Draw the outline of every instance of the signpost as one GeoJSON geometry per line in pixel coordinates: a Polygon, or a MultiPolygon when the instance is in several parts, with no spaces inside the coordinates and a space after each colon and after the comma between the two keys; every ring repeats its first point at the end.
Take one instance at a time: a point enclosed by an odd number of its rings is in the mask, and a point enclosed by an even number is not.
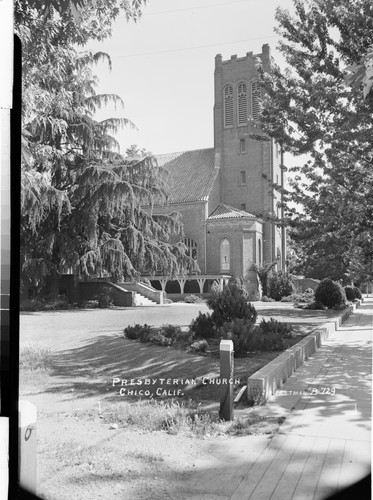
{"type": "Polygon", "coordinates": [[[233,397],[234,355],[233,344],[232,340],[222,340],[220,343],[220,382],[221,386],[220,409],[219,415],[222,420],[230,421],[233,420],[233,397]]]}

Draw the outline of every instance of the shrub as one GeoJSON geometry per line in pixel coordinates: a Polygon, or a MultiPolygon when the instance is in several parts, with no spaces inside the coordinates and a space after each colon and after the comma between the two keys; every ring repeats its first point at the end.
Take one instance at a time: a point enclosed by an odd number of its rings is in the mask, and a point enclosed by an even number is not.
{"type": "Polygon", "coordinates": [[[29,299],[22,301],[20,304],[20,311],[26,311],[33,312],[42,310],[43,306],[43,302],[37,299],[29,299]]]}
{"type": "Polygon", "coordinates": [[[296,301],[293,293],[292,295],[291,295],[284,297],[281,298],[281,302],[292,302],[296,301]]]}
{"type": "Polygon", "coordinates": [[[249,300],[252,301],[259,301],[260,299],[260,295],[258,291],[252,291],[249,295],[249,300]]]}
{"type": "Polygon", "coordinates": [[[328,278],[326,278],[319,283],[316,289],[315,294],[315,302],[331,308],[345,304],[346,300],[346,295],[341,285],[328,278]]]}
{"type": "Polygon", "coordinates": [[[213,322],[211,318],[211,315],[207,313],[203,313],[199,312],[199,314],[191,323],[189,327],[190,332],[196,337],[203,338],[211,338],[216,336],[217,332],[213,322]]]}
{"type": "Polygon", "coordinates": [[[356,299],[356,295],[355,290],[353,286],[346,286],[344,289],[346,296],[347,300],[349,301],[353,301],[356,299]]]}
{"type": "Polygon", "coordinates": [[[79,307],[85,309],[89,309],[98,308],[99,306],[98,300],[88,300],[81,302],[79,305],[79,307]]]}
{"type": "Polygon", "coordinates": [[[294,291],[294,285],[291,277],[287,272],[281,271],[277,271],[270,274],[268,281],[268,296],[272,298],[277,301],[281,300],[284,297],[291,295],[294,291]]]}
{"type": "Polygon", "coordinates": [[[237,319],[231,322],[225,322],[220,329],[222,337],[233,341],[234,349],[234,355],[237,357],[243,356],[250,350],[255,350],[256,345],[255,344],[255,339],[253,337],[255,326],[252,322],[246,319],[242,318],[241,319],[237,319]]]}
{"type": "Polygon", "coordinates": [[[114,299],[113,298],[113,293],[111,289],[105,288],[105,289],[101,291],[97,298],[98,302],[98,307],[101,308],[107,308],[113,306],[114,299]]]}
{"type": "Polygon", "coordinates": [[[182,332],[180,327],[170,324],[164,324],[166,325],[162,325],[159,331],[161,335],[162,335],[173,342],[182,336],[182,332]]]}
{"type": "Polygon", "coordinates": [[[281,302],[295,302],[308,303],[314,300],[314,291],[310,288],[303,292],[301,291],[297,291],[288,296],[281,299],[281,302]]]}
{"type": "Polygon", "coordinates": [[[354,287],[354,288],[356,299],[360,299],[361,301],[362,297],[362,294],[359,288],[358,287],[354,287]]]}
{"type": "Polygon", "coordinates": [[[301,305],[298,306],[304,308],[302,309],[313,310],[326,310],[327,308],[327,306],[323,305],[321,302],[313,301],[303,306],[299,306],[301,305]]]}
{"type": "Polygon", "coordinates": [[[208,345],[207,341],[204,339],[192,343],[190,347],[191,350],[195,352],[206,352],[208,345]]]}
{"type": "Polygon", "coordinates": [[[149,341],[148,340],[148,339],[151,333],[151,328],[149,325],[145,324],[144,325],[138,324],[133,325],[135,326],[127,326],[124,330],[125,337],[131,339],[138,339],[143,342],[149,341]]]}
{"type": "Polygon", "coordinates": [[[235,286],[239,288],[243,293],[246,298],[248,297],[248,294],[245,283],[245,280],[243,276],[233,276],[235,277],[231,277],[228,283],[228,286],[235,286]]]}
{"type": "Polygon", "coordinates": [[[276,332],[270,332],[266,334],[262,333],[261,340],[262,341],[261,348],[264,351],[275,351],[280,350],[278,351],[284,350],[285,346],[284,340],[281,334],[276,332]]]}
{"type": "Polygon", "coordinates": [[[173,339],[165,336],[158,330],[151,332],[147,332],[143,334],[143,337],[140,336],[140,341],[145,342],[149,341],[151,343],[155,345],[166,346],[171,346],[173,342],[173,339]]]}
{"type": "Polygon", "coordinates": [[[287,323],[283,324],[277,321],[272,321],[266,322],[262,325],[256,326],[252,323],[244,319],[238,319],[232,322],[228,322],[223,325],[220,330],[224,338],[232,339],[234,346],[234,355],[237,357],[243,356],[250,351],[264,351],[283,350],[285,347],[284,338],[289,335],[291,328],[287,323]]]}
{"type": "Polygon", "coordinates": [[[261,301],[266,302],[272,302],[276,301],[274,299],[269,297],[265,295],[261,298],[261,301]]]}
{"type": "Polygon", "coordinates": [[[292,326],[285,322],[281,322],[272,318],[267,321],[263,318],[259,326],[263,334],[274,333],[279,333],[282,337],[286,338],[290,337],[293,330],[292,326]]]}
{"type": "Polygon", "coordinates": [[[198,296],[194,295],[188,295],[190,296],[186,296],[184,300],[187,303],[200,303],[202,300],[203,299],[198,296]]]}
{"type": "Polygon", "coordinates": [[[213,290],[210,296],[207,300],[208,307],[213,310],[211,317],[212,321],[217,327],[222,326],[225,322],[229,322],[240,318],[249,320],[255,323],[257,315],[255,308],[249,303],[247,301],[246,293],[240,288],[236,284],[226,286],[222,291],[213,290]]]}

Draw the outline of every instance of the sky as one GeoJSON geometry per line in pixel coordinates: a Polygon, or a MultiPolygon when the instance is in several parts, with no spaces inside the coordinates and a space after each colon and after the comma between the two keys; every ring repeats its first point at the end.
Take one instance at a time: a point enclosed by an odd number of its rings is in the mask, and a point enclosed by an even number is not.
{"type": "Polygon", "coordinates": [[[283,61],[276,48],[279,38],[274,31],[276,7],[280,4],[282,8],[293,10],[292,0],[149,0],[138,23],[129,22],[122,16],[115,22],[112,37],[102,43],[91,42],[86,49],[107,52],[111,57],[113,67],[111,73],[106,64],[100,64],[95,70],[99,78],[98,93],[115,93],[125,101],[124,109],[107,108],[99,113],[97,118],[122,117],[128,118],[136,125],[136,129],[126,128],[116,136],[120,144],[122,154],[130,145],[135,144],[155,154],[213,147],[214,64],[216,54],[222,54],[224,61],[234,54],[240,57],[251,51],[260,53],[263,44],[268,43],[277,63],[282,65],[283,61]]]}

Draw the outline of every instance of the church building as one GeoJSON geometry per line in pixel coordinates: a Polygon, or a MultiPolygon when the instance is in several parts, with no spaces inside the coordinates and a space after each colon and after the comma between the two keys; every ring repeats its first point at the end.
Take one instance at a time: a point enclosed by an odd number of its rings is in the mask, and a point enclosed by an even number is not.
{"type": "Polygon", "coordinates": [[[282,210],[279,206],[280,194],[271,188],[271,182],[283,186],[284,180],[280,147],[272,140],[259,140],[249,135],[265,135],[251,123],[258,115],[258,96],[261,90],[256,67],[257,57],[261,58],[264,70],[269,72],[273,63],[269,46],[265,43],[260,54],[247,53],[244,57],[231,56],[230,60],[223,60],[220,54],[215,57],[214,148],[166,154],[156,156],[159,165],[165,167],[170,173],[171,196],[167,206],[154,206],[154,213],[163,214],[176,211],[182,215],[186,244],[192,257],[196,259],[202,275],[223,275],[245,276],[252,263],[263,265],[277,260],[277,269],[285,269],[285,230],[272,222],[268,222],[268,216],[282,218],[282,210]]]}

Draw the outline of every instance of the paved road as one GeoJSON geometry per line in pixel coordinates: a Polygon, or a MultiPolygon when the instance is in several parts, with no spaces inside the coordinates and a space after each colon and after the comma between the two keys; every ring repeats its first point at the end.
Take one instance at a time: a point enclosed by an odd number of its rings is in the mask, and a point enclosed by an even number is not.
{"type": "MultiPolygon", "coordinates": [[[[258,412],[264,415],[283,415],[287,417],[278,434],[271,439],[265,436],[235,438],[230,440],[217,440],[212,443],[210,459],[197,464],[196,471],[188,480],[175,485],[170,491],[170,497],[179,499],[260,500],[284,499],[289,500],[322,500],[337,491],[346,488],[370,473],[371,451],[371,414],[372,332],[373,300],[369,298],[344,324],[309,360],[292,375],[277,394],[258,412]]],[[[245,409],[235,413],[242,416],[250,410],[245,409]]]]}

